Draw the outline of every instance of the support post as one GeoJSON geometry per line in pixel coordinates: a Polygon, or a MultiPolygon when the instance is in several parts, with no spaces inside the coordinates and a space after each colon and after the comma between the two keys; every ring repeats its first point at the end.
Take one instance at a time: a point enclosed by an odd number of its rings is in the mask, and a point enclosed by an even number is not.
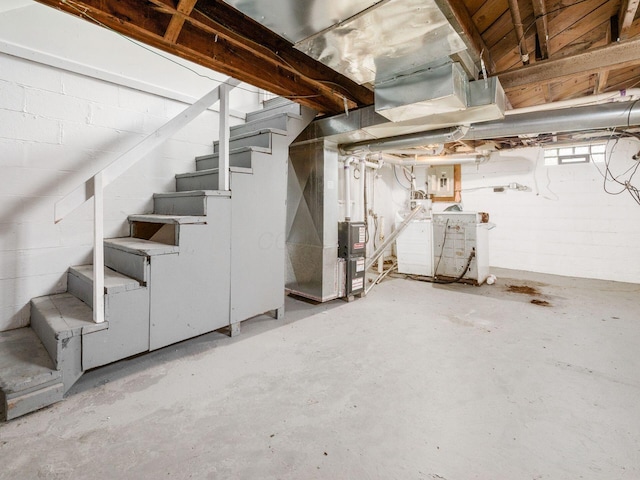
{"type": "Polygon", "coordinates": [[[227,191],[230,189],[229,173],[229,139],[230,135],[229,116],[229,93],[230,89],[227,84],[223,83],[220,86],[220,101],[219,138],[218,149],[219,161],[218,190],[227,191]]]}
{"type": "Polygon", "coordinates": [[[103,174],[100,172],[94,176],[94,233],[93,258],[93,318],[96,323],[100,323],[104,322],[104,204],[103,181],[103,174]]]}

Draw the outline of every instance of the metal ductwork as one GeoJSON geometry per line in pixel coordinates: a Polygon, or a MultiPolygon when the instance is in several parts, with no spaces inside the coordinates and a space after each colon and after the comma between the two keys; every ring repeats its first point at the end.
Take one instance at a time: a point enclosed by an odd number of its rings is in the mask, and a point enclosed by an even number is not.
{"type": "MultiPolygon", "coordinates": [[[[620,102],[532,112],[520,114],[515,111],[501,120],[472,124],[464,135],[460,135],[456,140],[489,140],[494,138],[547,133],[563,133],[611,128],[623,128],[640,125],[640,101],[620,102]]],[[[455,129],[420,132],[396,137],[390,137],[364,142],[358,142],[341,145],[341,149],[346,152],[354,152],[365,149],[370,152],[387,151],[399,148],[415,148],[435,143],[441,142],[443,137],[451,134],[455,129]]]]}
{"type": "Polygon", "coordinates": [[[447,143],[456,141],[464,137],[467,130],[467,127],[453,127],[445,129],[406,135],[369,141],[363,141],[341,146],[341,150],[346,153],[355,153],[363,151],[368,152],[382,152],[386,151],[413,148],[419,146],[447,143]]]}
{"type": "Polygon", "coordinates": [[[471,125],[468,132],[464,137],[465,140],[486,140],[498,137],[505,137],[521,135],[529,135],[545,133],[563,133],[588,130],[628,127],[640,125],[640,104],[638,100],[633,102],[619,102],[604,104],[575,107],[570,108],[517,114],[517,111],[501,120],[475,124],[471,125]]]}

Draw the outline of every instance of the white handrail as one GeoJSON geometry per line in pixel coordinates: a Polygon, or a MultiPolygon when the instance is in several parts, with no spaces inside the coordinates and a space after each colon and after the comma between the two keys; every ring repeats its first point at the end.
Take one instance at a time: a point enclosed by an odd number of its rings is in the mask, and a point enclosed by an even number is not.
{"type": "Polygon", "coordinates": [[[104,322],[104,262],[103,189],[130,168],[138,161],[180,130],[212,105],[221,99],[219,139],[220,144],[219,189],[229,190],[229,163],[228,159],[229,147],[229,91],[241,83],[238,79],[229,78],[214,89],[149,135],[56,203],[54,209],[54,220],[57,224],[67,215],[93,197],[94,203],[93,287],[93,318],[96,323],[104,322]]]}

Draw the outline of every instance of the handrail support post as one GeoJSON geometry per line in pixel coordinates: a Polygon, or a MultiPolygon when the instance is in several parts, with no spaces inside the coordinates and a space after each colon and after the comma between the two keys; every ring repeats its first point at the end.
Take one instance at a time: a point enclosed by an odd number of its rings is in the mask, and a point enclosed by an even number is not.
{"type": "Polygon", "coordinates": [[[94,234],[93,257],[93,318],[95,323],[100,323],[104,322],[104,224],[104,208],[103,173],[99,172],[93,177],[94,185],[94,234]]]}
{"type": "Polygon", "coordinates": [[[230,89],[227,84],[223,83],[220,86],[219,129],[218,160],[218,189],[222,191],[226,191],[230,190],[229,158],[229,142],[230,138],[229,111],[229,93],[230,89]]]}

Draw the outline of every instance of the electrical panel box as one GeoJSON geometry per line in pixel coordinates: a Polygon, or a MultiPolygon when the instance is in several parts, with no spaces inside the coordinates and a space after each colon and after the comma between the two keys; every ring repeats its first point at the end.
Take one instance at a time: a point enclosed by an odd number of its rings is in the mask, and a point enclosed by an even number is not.
{"type": "Polygon", "coordinates": [[[347,258],[353,256],[365,256],[366,238],[366,233],[365,224],[362,222],[340,222],[338,228],[338,256],[341,258],[347,258]]]}
{"type": "Polygon", "coordinates": [[[454,165],[443,165],[439,166],[432,166],[428,168],[427,175],[427,194],[432,196],[433,198],[446,197],[454,197],[455,191],[455,186],[454,173],[455,169],[454,165]]]}

